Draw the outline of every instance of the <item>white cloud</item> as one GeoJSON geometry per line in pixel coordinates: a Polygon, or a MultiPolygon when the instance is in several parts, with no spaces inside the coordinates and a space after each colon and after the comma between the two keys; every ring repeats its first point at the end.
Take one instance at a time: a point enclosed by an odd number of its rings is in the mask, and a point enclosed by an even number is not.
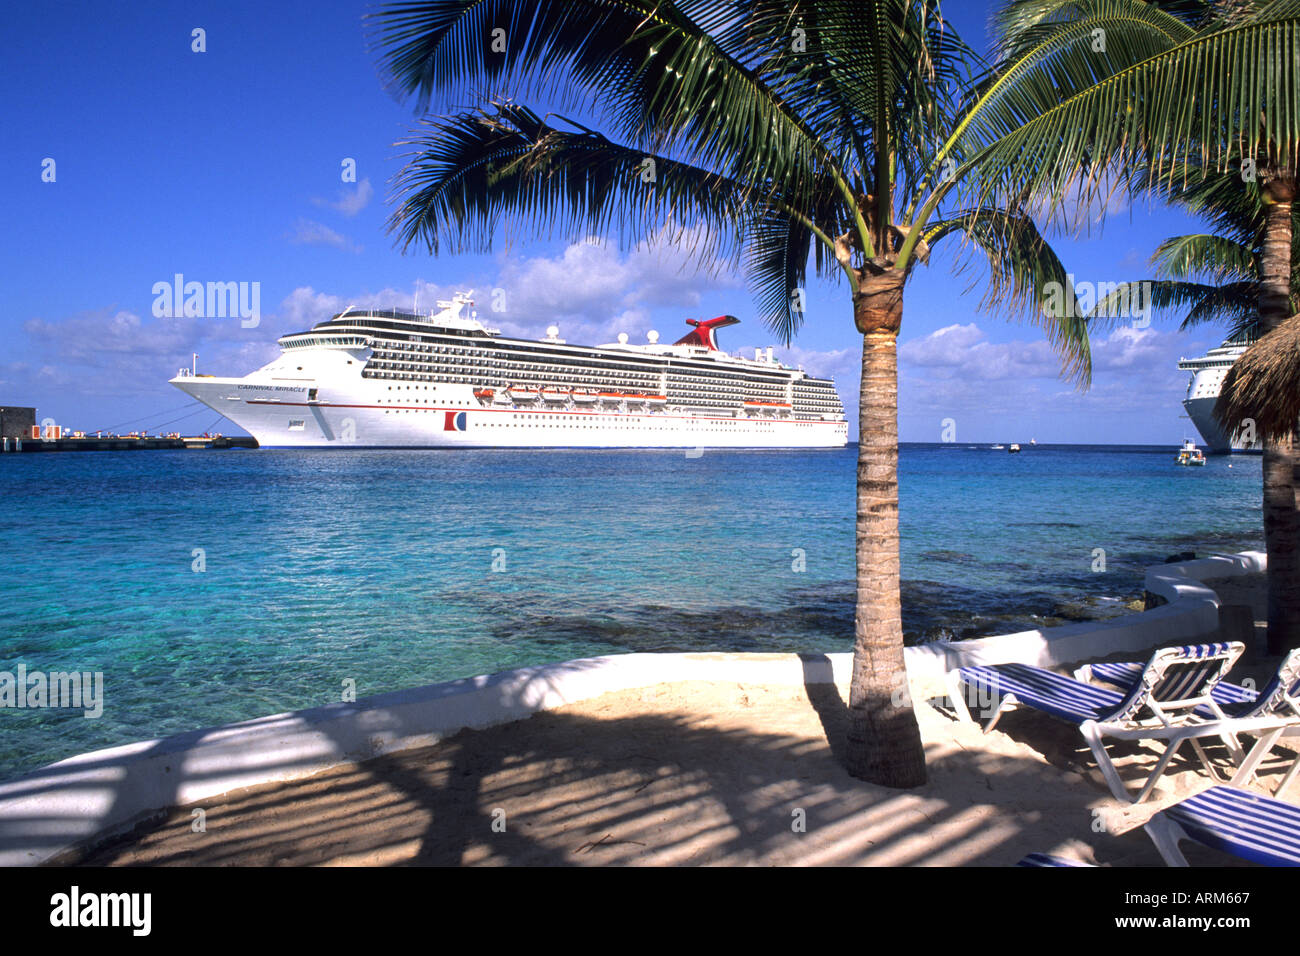
{"type": "MultiPolygon", "coordinates": [[[[845,385],[850,379],[855,380],[860,368],[861,352],[851,349],[843,349],[822,351],[806,349],[792,345],[788,347],[778,347],[774,349],[774,357],[786,364],[801,367],[812,376],[822,378],[834,378],[842,393],[845,385]]],[[[745,354],[752,354],[752,349],[748,349],[745,354]]]]}
{"type": "Polygon", "coordinates": [[[323,224],[310,220],[301,218],[296,222],[294,232],[288,237],[293,244],[320,245],[329,245],[352,252],[358,253],[362,251],[362,247],[354,244],[343,235],[323,224]]]}
{"type": "Polygon", "coordinates": [[[63,364],[83,365],[100,368],[115,366],[122,355],[131,358],[174,355],[197,335],[204,320],[184,317],[156,319],[146,322],[134,313],[123,310],[102,309],[80,313],[59,322],[36,318],[24,322],[23,327],[37,353],[63,364]]]}
{"type": "MultiPolygon", "coordinates": [[[[709,276],[692,258],[691,251],[700,236],[687,232],[671,242],[661,239],[640,244],[624,256],[617,248],[592,238],[571,244],[557,257],[506,260],[493,288],[501,290],[502,311],[492,311],[491,289],[479,290],[479,316],[511,334],[529,336],[538,334],[553,322],[561,326],[561,335],[573,341],[607,341],[623,330],[638,339],[649,329],[652,309],[664,308],[697,310],[706,292],[740,287],[736,278],[709,276]]],[[[679,337],[670,330],[660,330],[667,341],[679,337]]]]}
{"type": "Polygon", "coordinates": [[[369,179],[365,178],[358,184],[354,190],[345,189],[341,191],[337,199],[332,201],[318,198],[313,198],[312,202],[318,206],[330,208],[348,217],[354,216],[367,206],[373,197],[374,191],[369,179]]]}
{"type": "Polygon", "coordinates": [[[304,330],[319,322],[323,321],[342,311],[346,304],[338,296],[317,292],[310,287],[300,287],[293,290],[281,303],[277,315],[296,331],[304,330]]]}
{"type": "Polygon", "coordinates": [[[899,362],[914,367],[930,369],[940,377],[959,376],[963,379],[985,381],[1013,378],[1055,377],[1060,365],[1050,346],[1043,340],[993,343],[987,341],[985,333],[974,323],[964,325],[950,325],[923,337],[899,344],[899,362]]]}
{"type": "Polygon", "coordinates": [[[1186,386],[1187,374],[1177,369],[1178,358],[1195,353],[1199,345],[1178,332],[1125,326],[1091,340],[1093,379],[1089,391],[1081,392],[1059,376],[1060,362],[1053,348],[1043,339],[991,343],[976,324],[948,326],[900,346],[900,378],[905,396],[901,404],[914,411],[977,409],[981,415],[1023,416],[1026,411],[1085,414],[1104,412],[1133,413],[1144,406],[1176,408],[1186,386]]]}

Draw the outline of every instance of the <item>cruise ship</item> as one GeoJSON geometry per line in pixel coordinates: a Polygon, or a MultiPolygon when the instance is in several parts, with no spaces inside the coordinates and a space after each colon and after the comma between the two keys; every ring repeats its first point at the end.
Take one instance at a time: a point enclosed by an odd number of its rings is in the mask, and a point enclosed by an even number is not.
{"type": "Polygon", "coordinates": [[[170,382],[253,435],[262,447],[442,447],[839,448],[847,443],[847,421],[834,383],[776,361],[770,348],[757,350],[752,358],[728,354],[717,347],[717,330],[740,322],[734,315],[687,322],[691,331],[672,344],[660,343],[652,330],[644,344],[630,344],[626,332],[614,343],[598,346],[568,345],[553,324],[541,340],[506,337],[479,322],[470,293],[458,293],[431,314],[350,308],[306,331],[280,337],[281,356],[245,377],[218,377],[183,368],[170,382]]]}
{"type": "Polygon", "coordinates": [[[1254,340],[1244,334],[1225,340],[1220,346],[1210,349],[1205,356],[1189,359],[1179,359],[1178,368],[1192,373],[1183,405],[1208,450],[1213,453],[1262,453],[1262,443],[1250,435],[1243,435],[1240,430],[1230,435],[1225,433],[1214,418],[1213,410],[1227,372],[1254,340]]]}

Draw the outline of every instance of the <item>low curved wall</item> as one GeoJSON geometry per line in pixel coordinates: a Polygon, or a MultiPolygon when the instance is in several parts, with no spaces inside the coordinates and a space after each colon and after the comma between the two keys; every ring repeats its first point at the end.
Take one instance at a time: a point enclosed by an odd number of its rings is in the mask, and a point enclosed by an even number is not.
{"type": "Polygon", "coordinates": [[[1264,571],[1267,557],[1261,551],[1233,554],[1149,567],[1145,575],[1145,589],[1168,602],[1158,608],[1101,622],[1090,622],[957,642],[939,642],[906,649],[909,676],[938,676],[960,666],[1016,662],[1048,668],[1120,652],[1140,653],[1161,646],[1202,641],[1219,629],[1219,600],[1214,591],[1199,582],[1264,571]]]}
{"type": "MultiPolygon", "coordinates": [[[[41,864],[87,841],[120,832],[176,806],[202,801],[242,787],[301,778],[341,764],[435,743],[466,728],[482,728],[523,718],[533,713],[616,691],[678,681],[725,681],[794,686],[845,680],[852,662],[849,653],[821,655],[700,653],[617,655],[521,669],[433,685],[87,753],[48,766],[0,787],[0,866],[41,864]]],[[[1075,625],[967,641],[906,648],[909,676],[940,676],[950,668],[976,662],[1021,661],[1045,666],[1206,637],[1218,628],[1218,599],[1198,580],[1263,570],[1263,554],[1249,553],[1154,567],[1147,572],[1146,588],[1170,601],[1160,608],[1106,622],[1075,625]]]]}

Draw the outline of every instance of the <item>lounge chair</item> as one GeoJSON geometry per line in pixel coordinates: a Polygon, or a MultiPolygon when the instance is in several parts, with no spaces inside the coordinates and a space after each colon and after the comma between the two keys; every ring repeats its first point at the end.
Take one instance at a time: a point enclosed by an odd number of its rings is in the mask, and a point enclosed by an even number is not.
{"type": "Polygon", "coordinates": [[[1040,852],[1035,852],[1027,855],[1015,864],[1018,867],[1067,868],[1075,867],[1088,868],[1094,865],[1074,859],[1040,852]]]}
{"type": "MultiPolygon", "coordinates": [[[[1269,753],[1279,737],[1300,735],[1300,649],[1295,649],[1285,655],[1271,680],[1259,691],[1237,684],[1219,682],[1211,689],[1211,696],[1219,705],[1223,713],[1233,719],[1279,718],[1279,725],[1264,731],[1230,782],[1238,785],[1248,783],[1261,760],[1269,753]]],[[[1143,665],[1133,662],[1109,662],[1084,666],[1075,672],[1076,679],[1083,680],[1094,679],[1125,690],[1141,677],[1143,665]]],[[[1300,772],[1300,756],[1297,757],[1274,792],[1280,794],[1300,772]]],[[[1204,719],[1214,719],[1208,711],[1197,711],[1204,719]]]]}
{"type": "Polygon", "coordinates": [[[984,731],[991,732],[1004,712],[1023,705],[1075,724],[1092,751],[1107,784],[1117,799],[1141,803],[1150,793],[1184,741],[1189,741],[1213,779],[1221,780],[1197,739],[1211,735],[1222,739],[1239,766],[1246,759],[1235,737],[1237,733],[1278,727],[1278,718],[1230,719],[1211,695],[1214,687],[1245,649],[1240,641],[1160,649],[1153,654],[1136,681],[1124,692],[1114,691],[1022,663],[962,667],[949,674],[949,693],[958,712],[970,718],[966,700],[969,691],[997,704],[984,731]],[[1104,738],[1124,740],[1162,740],[1167,747],[1136,798],[1130,794],[1105,749],[1104,738]]]}
{"type": "Polygon", "coordinates": [[[1300,866],[1300,806],[1232,786],[1214,786],[1154,815],[1145,827],[1168,866],[1186,867],[1188,863],[1179,849],[1179,841],[1189,839],[1249,861],[1270,866],[1300,866]]]}

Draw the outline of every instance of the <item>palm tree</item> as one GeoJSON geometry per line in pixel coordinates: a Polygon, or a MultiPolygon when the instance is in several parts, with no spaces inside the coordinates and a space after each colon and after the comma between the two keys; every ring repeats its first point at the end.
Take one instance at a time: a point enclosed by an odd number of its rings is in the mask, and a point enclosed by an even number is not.
{"type": "MultiPolygon", "coordinates": [[[[1172,237],[1159,244],[1151,257],[1158,279],[1147,280],[1154,309],[1185,311],[1182,328],[1206,323],[1227,324],[1231,338],[1260,338],[1261,275],[1266,213],[1260,190],[1237,176],[1208,175],[1170,193],[1169,201],[1205,219],[1213,231],[1172,237]]],[[[1248,351],[1225,378],[1214,413],[1228,434],[1238,433],[1247,419],[1253,422],[1256,435],[1266,441],[1286,441],[1295,429],[1294,403],[1285,363],[1294,339],[1294,318],[1281,324],[1248,351]]],[[[1269,556],[1269,651],[1281,655],[1294,637],[1293,622],[1300,622],[1300,592],[1284,583],[1299,574],[1300,514],[1286,512],[1286,503],[1295,501],[1294,474],[1283,469],[1272,469],[1264,500],[1277,503],[1268,518],[1272,551],[1269,556]]],[[[1300,262],[1300,205],[1292,205],[1289,315],[1300,301],[1300,273],[1293,266],[1300,262]]],[[[1136,283],[1126,283],[1096,305],[1092,318],[1103,318],[1115,314],[1117,305],[1130,299],[1136,283]]]]}
{"type": "MultiPolygon", "coordinates": [[[[1240,175],[1204,175],[1196,169],[1194,179],[1166,197],[1169,202],[1203,220],[1210,231],[1169,237],[1157,245],[1150,258],[1155,278],[1120,284],[1110,295],[1098,301],[1089,318],[1101,321],[1116,314],[1144,286],[1149,290],[1153,309],[1182,314],[1181,329],[1208,324],[1227,326],[1229,337],[1257,338],[1258,332],[1265,211],[1257,185],[1242,182],[1240,175]]],[[[1292,208],[1292,262],[1300,265],[1300,205],[1292,208]]],[[[1291,304],[1300,303],[1300,272],[1291,271],[1291,304]]]]}
{"type": "MultiPolygon", "coordinates": [[[[960,145],[979,159],[985,196],[1028,196],[1054,210],[1070,195],[1093,199],[1117,181],[1128,187],[1140,182],[1167,198],[1192,185],[1194,176],[1238,174],[1241,190],[1254,190],[1263,209],[1257,241],[1259,333],[1267,334],[1290,315],[1293,214],[1300,144],[1300,0],[1011,0],[998,12],[1002,62],[1019,62],[1031,48],[1051,47],[1032,83],[1018,84],[999,123],[974,127],[960,145]]],[[[1293,435],[1267,438],[1263,454],[1264,526],[1269,562],[1269,647],[1275,652],[1300,645],[1300,527],[1292,478],[1296,460],[1293,435]]],[[[1207,251],[1205,242],[1187,246],[1196,255],[1207,251]]]]}
{"type": "Polygon", "coordinates": [[[856,566],[857,593],[847,766],[859,778],[899,788],[925,781],[924,752],[905,684],[899,589],[897,350],[906,283],[937,242],[953,237],[959,258],[980,257],[989,265],[988,304],[1028,314],[1058,347],[1067,373],[1086,384],[1090,368],[1085,326],[1075,310],[1049,317],[1039,308],[1050,290],[1066,287],[1065,269],[1018,200],[980,201],[974,194],[972,155],[960,145],[968,127],[997,124],[1005,93],[1028,71],[1013,64],[989,76],[942,16],[937,3],[919,0],[433,0],[393,5],[375,15],[375,39],[395,93],[416,98],[423,113],[434,99],[472,98],[479,106],[433,119],[411,141],[413,156],[396,181],[400,205],[390,223],[403,247],[487,249],[503,222],[522,222],[533,233],[614,233],[631,242],[661,229],[706,228],[709,238],[694,249],[702,262],[744,263],[765,322],[786,341],[798,331],[807,272],[845,280],[862,343],[857,484],[856,566]],[[588,110],[611,134],[520,105],[521,96],[588,110]]]}

